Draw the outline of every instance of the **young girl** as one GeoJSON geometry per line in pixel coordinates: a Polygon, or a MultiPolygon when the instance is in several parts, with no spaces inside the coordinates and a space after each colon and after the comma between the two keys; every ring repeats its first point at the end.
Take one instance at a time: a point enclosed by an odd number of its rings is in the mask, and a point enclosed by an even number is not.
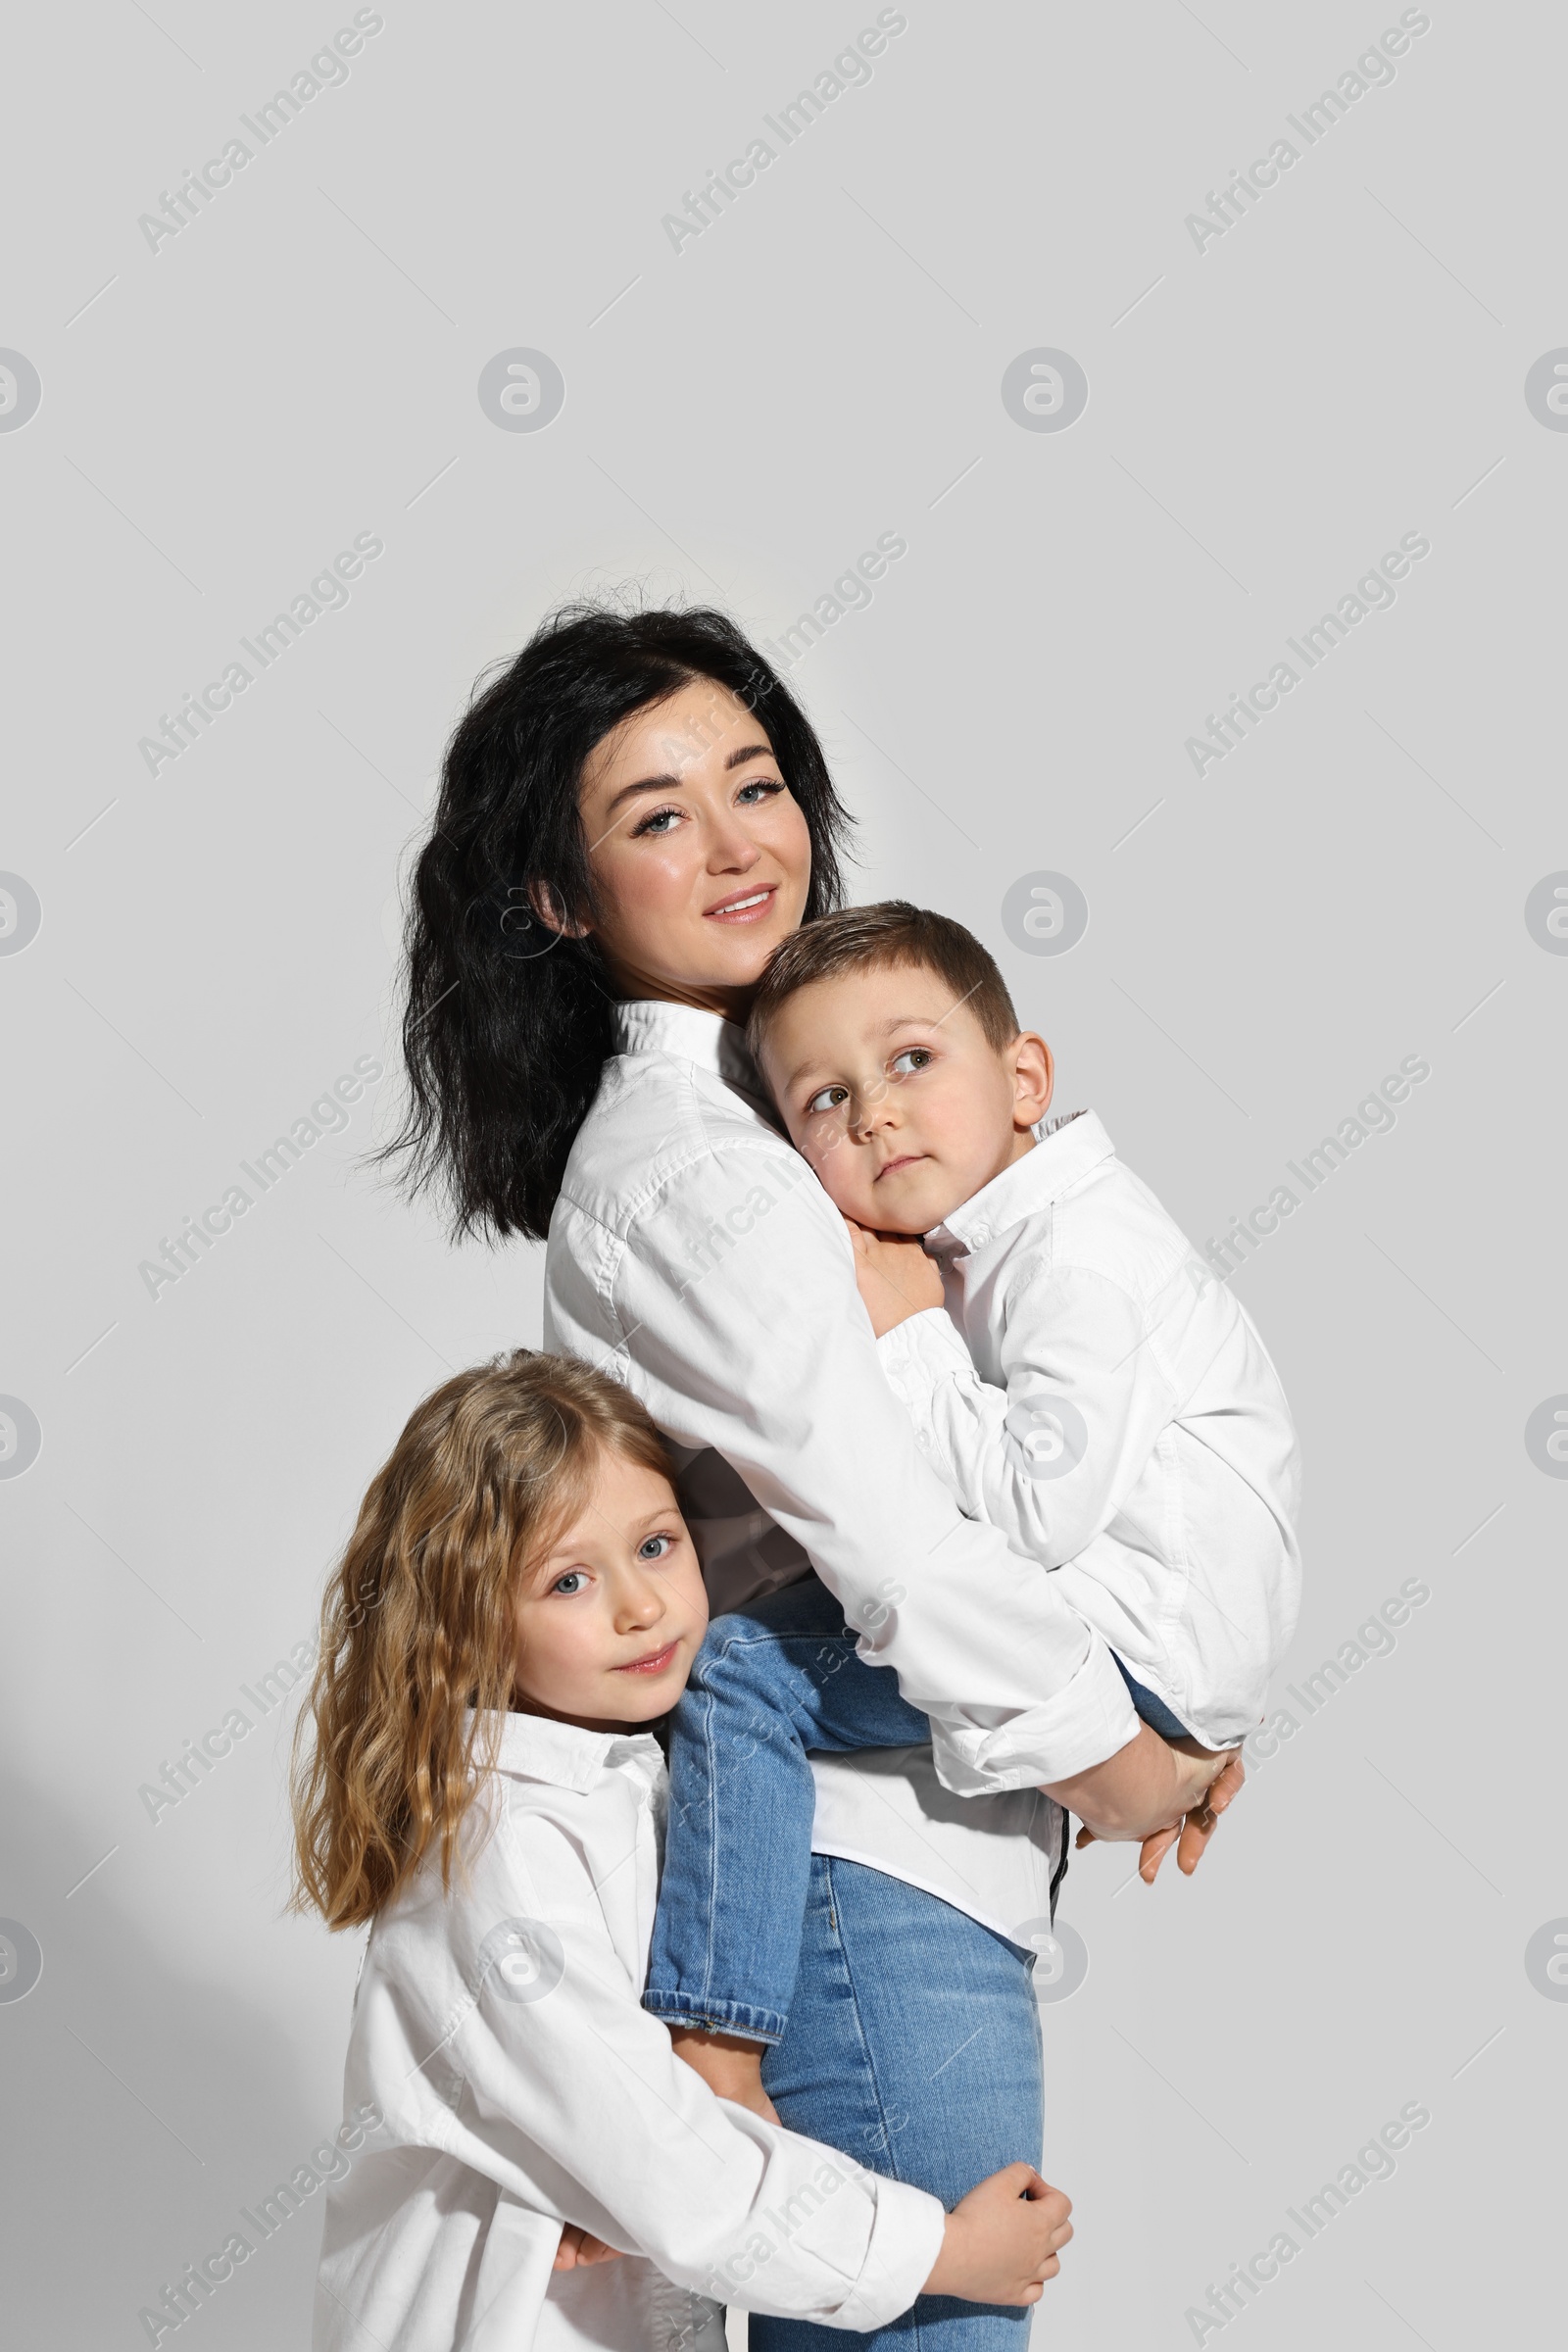
{"type": "Polygon", "coordinates": [[[520,2352],[569,2343],[608,2352],[723,2352],[719,2303],[862,2331],[884,2327],[921,2295],[1010,2307],[1034,2303],[1070,2233],[1067,2200],[1023,2163],[992,2176],[946,2215],[937,2199],[714,2096],[639,2004],[657,1889],[665,1764],[652,1728],[679,1696],[708,1621],[702,1575],[658,1430],[631,1394],[577,1362],[521,1352],[451,1380],[416,1410],[369,1491],[323,1605],[321,1654],[311,1701],[316,1740],[296,1768],[298,1900],[336,1929],[371,1925],[349,2039],[346,2101],[382,2119],[353,2169],[329,2189],[317,2305],[315,2352],[520,2352]]]}

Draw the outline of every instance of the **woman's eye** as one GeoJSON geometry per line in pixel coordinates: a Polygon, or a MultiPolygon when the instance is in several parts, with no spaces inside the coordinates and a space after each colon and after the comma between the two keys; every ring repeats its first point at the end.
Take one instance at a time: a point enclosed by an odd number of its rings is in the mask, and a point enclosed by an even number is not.
{"type": "Polygon", "coordinates": [[[928,1065],[934,1059],[930,1049],[908,1049],[894,1059],[891,1068],[894,1075],[906,1075],[928,1065]]]}
{"type": "Polygon", "coordinates": [[[682,813],[678,809],[668,808],[652,811],[633,827],[633,838],[651,834],[662,837],[669,832],[682,813]]]}
{"type": "Polygon", "coordinates": [[[819,1091],[805,1106],[808,1115],[842,1107],[849,1098],[849,1089],[838,1085],[831,1085],[819,1091]]]}
{"type": "Polygon", "coordinates": [[[582,1571],[572,1571],[566,1573],[558,1579],[551,1588],[552,1592],[570,1596],[583,1589],[586,1581],[582,1571]]]}
{"type": "Polygon", "coordinates": [[[662,1559],[673,1545],[675,1539],[672,1535],[661,1534],[646,1539],[639,1548],[637,1557],[645,1561],[657,1561],[662,1559]]]}
{"type": "Polygon", "coordinates": [[[755,795],[762,799],[771,798],[786,789],[782,781],[758,778],[748,782],[741,790],[737,798],[743,804],[759,805],[751,799],[755,795]]]}

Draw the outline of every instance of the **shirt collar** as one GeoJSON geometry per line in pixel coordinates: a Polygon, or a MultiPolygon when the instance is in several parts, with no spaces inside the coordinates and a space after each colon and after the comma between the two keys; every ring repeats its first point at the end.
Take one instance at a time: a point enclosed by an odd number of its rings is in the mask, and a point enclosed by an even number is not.
{"type": "Polygon", "coordinates": [[[777,1119],[760,1074],[748,1050],[743,1029],[714,1012],[665,1001],[642,1000],[616,1003],[612,1008],[615,1051],[624,1055],[662,1054],[686,1060],[712,1074],[763,1111],[772,1124],[777,1119]]]}
{"type": "Polygon", "coordinates": [[[662,1768],[662,1753],[653,1734],[599,1733],[522,1712],[509,1711],[502,1716],[495,1757],[496,1770],[580,1791],[591,1788],[604,1772],[639,1760],[646,1769],[662,1768]]]}
{"type": "Polygon", "coordinates": [[[924,1237],[934,1254],[968,1252],[982,1247],[1037,1211],[1051,1205],[1101,1161],[1113,1155],[1114,1148],[1101,1121],[1093,1111],[1082,1111],[1053,1123],[1031,1151],[1004,1169],[924,1237]]]}

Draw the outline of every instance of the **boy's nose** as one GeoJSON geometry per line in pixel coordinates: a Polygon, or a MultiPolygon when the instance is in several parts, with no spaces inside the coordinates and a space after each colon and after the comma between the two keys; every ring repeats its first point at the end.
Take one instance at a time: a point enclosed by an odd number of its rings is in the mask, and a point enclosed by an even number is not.
{"type": "Polygon", "coordinates": [[[884,1079],[880,1078],[858,1094],[856,1102],[855,1126],[858,1133],[868,1136],[897,1122],[898,1114],[893,1091],[884,1079]]]}

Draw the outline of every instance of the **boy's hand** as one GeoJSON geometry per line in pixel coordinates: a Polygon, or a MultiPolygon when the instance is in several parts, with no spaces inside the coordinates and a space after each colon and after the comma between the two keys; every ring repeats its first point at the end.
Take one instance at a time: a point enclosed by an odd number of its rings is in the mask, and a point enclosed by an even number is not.
{"type": "Polygon", "coordinates": [[[579,2226],[564,2225],[559,2246],[552,2265],[553,2271],[563,2271],[622,2257],[620,2250],[613,2248],[579,2226]]]}
{"type": "Polygon", "coordinates": [[[1000,2305],[1029,2305],[1039,2301],[1044,2281],[1059,2271],[1058,2250],[1072,2238],[1070,2199],[1045,2182],[1033,2167],[1020,2161],[978,2183],[948,2216],[941,2251],[921,2292],[1000,2305]]]}
{"type": "Polygon", "coordinates": [[[942,1278],[935,1261],[926,1254],[918,1237],[879,1234],[845,1218],[855,1250],[857,1283],[877,1339],[910,1316],[944,1304],[942,1278]]]}

